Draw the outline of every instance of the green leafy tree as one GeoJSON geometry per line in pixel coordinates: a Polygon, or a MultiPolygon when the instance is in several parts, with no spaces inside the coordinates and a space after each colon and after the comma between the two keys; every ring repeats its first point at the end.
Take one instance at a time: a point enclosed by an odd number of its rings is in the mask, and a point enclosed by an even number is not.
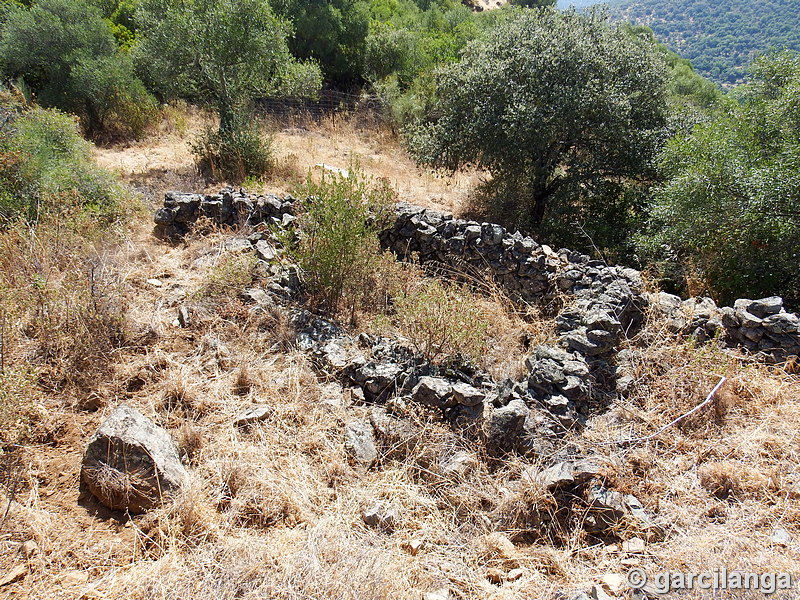
{"type": "Polygon", "coordinates": [[[140,42],[138,52],[151,84],[165,96],[180,95],[208,100],[220,113],[220,134],[240,127],[242,118],[252,98],[280,93],[296,95],[315,95],[320,87],[320,72],[316,64],[297,62],[290,53],[287,42],[290,32],[289,24],[277,17],[265,0],[142,0],[138,14],[140,42]]]}
{"type": "Polygon", "coordinates": [[[276,12],[290,22],[293,28],[293,34],[288,41],[289,48],[297,58],[315,60],[320,64],[327,82],[334,85],[345,86],[359,83],[362,69],[365,41],[369,28],[369,7],[367,2],[362,0],[272,0],[272,4],[276,12]]]}
{"type": "Polygon", "coordinates": [[[796,306],[800,301],[800,274],[797,267],[800,256],[800,74],[800,53],[784,52],[762,57],[753,64],[750,82],[739,91],[741,102],[729,102],[726,110],[713,121],[699,124],[692,131],[678,135],[669,142],[660,160],[668,180],[656,190],[652,211],[651,228],[641,239],[642,250],[652,258],[675,259],[707,283],[709,292],[725,303],[742,296],[763,296],[780,293],[796,306]]]}
{"type": "Polygon", "coordinates": [[[14,6],[8,9],[0,40],[0,58],[7,76],[21,79],[36,95],[41,104],[58,108],[79,115],[87,134],[93,137],[103,135],[126,136],[139,134],[154,116],[155,108],[153,100],[135,74],[130,56],[119,48],[112,31],[111,25],[96,6],[83,0],[41,0],[29,8],[14,6]]]}
{"type": "Polygon", "coordinates": [[[505,196],[514,219],[536,227],[541,226],[551,205],[582,203],[588,219],[598,218],[597,203],[585,202],[586,197],[610,192],[609,185],[651,177],[651,161],[662,143],[667,112],[665,67],[651,46],[608,24],[602,14],[581,15],[571,11],[511,9],[488,35],[469,45],[461,61],[439,72],[438,105],[431,121],[409,130],[408,145],[420,163],[453,172],[470,165],[491,172],[495,196],[505,196]]]}

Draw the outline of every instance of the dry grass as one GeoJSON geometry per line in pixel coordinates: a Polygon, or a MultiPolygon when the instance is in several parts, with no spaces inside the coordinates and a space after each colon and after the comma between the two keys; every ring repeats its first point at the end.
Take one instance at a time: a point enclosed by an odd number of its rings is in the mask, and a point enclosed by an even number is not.
{"type": "MultiPolygon", "coordinates": [[[[449,177],[439,176],[418,168],[401,146],[396,134],[390,131],[363,127],[357,117],[330,116],[312,125],[276,127],[273,136],[273,149],[277,165],[264,182],[251,181],[246,184],[250,191],[283,194],[291,192],[309,173],[321,174],[318,164],[325,164],[345,169],[357,167],[368,177],[387,180],[405,201],[457,214],[466,203],[470,192],[480,180],[479,173],[467,173],[449,177]]],[[[152,201],[158,202],[166,190],[178,188],[186,191],[215,190],[225,185],[221,183],[207,187],[197,175],[193,156],[188,143],[207,127],[214,125],[214,115],[192,107],[176,106],[167,110],[159,130],[148,138],[128,145],[98,148],[95,155],[99,164],[115,172],[138,188],[147,192],[152,201]]]]}
{"type": "MultiPolygon", "coordinates": [[[[586,511],[579,500],[555,496],[521,476],[533,464],[521,457],[489,462],[472,440],[422,412],[403,414],[414,432],[380,439],[377,466],[363,473],[349,464],[342,428],[351,419],[368,419],[369,407],[351,405],[345,393],[340,404],[321,402],[326,388],[304,355],[293,349],[291,328],[281,311],[255,313],[234,298],[240,270],[234,269],[222,294],[206,294],[209,274],[225,271],[230,255],[224,251],[225,232],[213,229],[172,247],[153,240],[148,223],[133,228],[105,255],[110,279],[127,299],[126,322],[130,340],[110,353],[95,373],[90,404],[28,372],[12,387],[7,374],[1,390],[30,398],[29,441],[1,473],[0,508],[11,507],[0,529],[0,575],[24,565],[24,577],[0,587],[0,596],[19,598],[190,599],[413,599],[445,587],[456,599],[548,599],[596,584],[607,574],[623,575],[633,564],[651,571],[712,569],[723,565],[760,572],[797,570],[800,559],[796,540],[786,547],[770,540],[776,526],[800,541],[800,416],[800,379],[779,366],[769,367],[710,345],[698,348],[670,336],[653,320],[617,366],[635,379],[631,394],[564,441],[564,452],[601,456],[607,485],[637,497],[665,529],[664,540],[648,542],[643,553],[623,552],[620,543],[642,533],[630,522],[617,525],[614,539],[599,540],[585,531],[586,511]],[[105,510],[79,488],[79,468],[86,441],[112,408],[124,400],[172,432],[191,470],[191,484],[174,504],[132,519],[105,510]],[[608,443],[652,433],[701,402],[721,375],[729,379],[711,406],[643,444],[608,443]],[[399,518],[391,531],[365,526],[362,511],[379,501],[398,510],[399,518]],[[269,406],[267,418],[244,429],[233,426],[236,416],[254,404],[269,406]],[[464,471],[447,470],[448,460],[461,451],[470,455],[464,471]],[[184,329],[174,324],[179,306],[190,308],[192,325],[184,329]],[[38,551],[23,553],[22,543],[35,540],[38,551]]],[[[529,347],[553,339],[549,323],[541,314],[522,312],[489,284],[473,283],[472,303],[490,322],[484,365],[498,377],[520,375],[519,363],[529,347]]],[[[7,320],[14,335],[7,359],[17,366],[36,346],[20,317],[7,320]]],[[[53,276],[65,292],[88,288],[53,276]]],[[[4,272],[26,274],[29,264],[7,264],[4,272]]],[[[302,161],[327,161],[311,148],[302,161]]],[[[11,289],[27,298],[32,289],[17,283],[11,289]]],[[[84,333],[57,325],[54,334],[84,333]]],[[[403,285],[412,286],[423,274],[417,271],[403,285]]]]}

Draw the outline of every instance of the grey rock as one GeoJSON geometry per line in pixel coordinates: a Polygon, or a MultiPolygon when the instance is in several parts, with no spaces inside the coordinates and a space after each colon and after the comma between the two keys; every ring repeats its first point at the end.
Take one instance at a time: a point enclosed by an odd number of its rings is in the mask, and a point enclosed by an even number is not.
{"type": "Polygon", "coordinates": [[[786,547],[790,545],[792,540],[790,535],[785,529],[781,527],[775,528],[771,537],[770,541],[774,544],[786,547]]]}
{"type": "Polygon", "coordinates": [[[137,411],[125,405],[120,405],[109,416],[90,439],[82,464],[81,475],[88,488],[100,502],[112,509],[125,510],[135,514],[146,512],[178,494],[188,479],[188,473],[180,460],[176,446],[168,433],[137,411]]]}
{"type": "Polygon", "coordinates": [[[444,407],[448,398],[452,394],[453,390],[450,383],[446,380],[441,378],[426,376],[419,378],[419,383],[415,386],[411,393],[412,399],[421,404],[438,408],[444,407]]]}
{"type": "Polygon", "coordinates": [[[488,415],[484,425],[484,430],[487,446],[490,450],[497,452],[509,452],[516,446],[524,430],[525,423],[530,411],[524,402],[520,399],[513,399],[506,406],[495,409],[488,415]]]}
{"type": "Polygon", "coordinates": [[[234,427],[246,427],[268,418],[273,412],[272,408],[270,406],[261,404],[249,407],[243,411],[234,419],[234,427]]]}
{"type": "Polygon", "coordinates": [[[399,521],[399,511],[393,507],[388,507],[382,502],[377,502],[362,512],[362,519],[368,526],[386,531],[392,531],[396,526],[399,521]]]}
{"type": "Polygon", "coordinates": [[[538,471],[534,473],[528,472],[526,477],[532,481],[537,483],[550,490],[566,486],[580,485],[586,483],[596,476],[601,473],[602,469],[599,461],[591,459],[578,459],[576,460],[559,462],[542,471],[538,471]]]}
{"type": "Polygon", "coordinates": [[[274,260],[277,256],[276,251],[274,246],[268,242],[264,240],[260,240],[255,243],[255,248],[256,254],[259,259],[269,262],[274,260]]]}
{"type": "Polygon", "coordinates": [[[465,451],[459,451],[454,454],[441,461],[439,467],[439,471],[446,476],[463,478],[480,465],[478,458],[473,453],[465,451]]]}
{"type": "Polygon", "coordinates": [[[169,225],[173,223],[175,216],[175,210],[168,208],[162,208],[155,212],[154,221],[157,225],[169,225]]]}
{"type": "Polygon", "coordinates": [[[255,304],[262,307],[272,306],[274,305],[274,301],[267,291],[261,288],[246,288],[240,293],[240,297],[247,302],[255,304]]]}
{"type": "Polygon", "coordinates": [[[382,407],[375,406],[370,410],[370,422],[382,448],[388,457],[401,459],[416,447],[421,435],[420,429],[409,420],[392,416],[382,407]]]}
{"type": "Polygon", "coordinates": [[[453,400],[457,404],[472,407],[482,404],[486,396],[484,392],[468,384],[461,382],[459,382],[452,385],[453,400]]]}
{"type": "Polygon", "coordinates": [[[355,370],[353,377],[362,387],[366,395],[371,399],[386,399],[394,394],[397,388],[398,381],[404,371],[401,365],[391,362],[383,362],[379,363],[367,363],[355,370]]]}
{"type": "Polygon", "coordinates": [[[574,331],[562,336],[563,342],[570,348],[586,356],[596,356],[605,353],[609,348],[605,345],[599,342],[593,340],[589,340],[585,334],[578,331],[574,331]]]}
{"type": "Polygon", "coordinates": [[[375,445],[372,426],[370,423],[361,421],[351,421],[345,425],[345,448],[352,461],[359,467],[363,469],[367,469],[371,467],[377,459],[378,455],[375,445]]]}
{"type": "Polygon", "coordinates": [[[246,238],[231,238],[225,241],[223,246],[226,251],[234,253],[244,252],[252,250],[252,245],[250,241],[246,238]]]}
{"type": "Polygon", "coordinates": [[[800,318],[796,315],[792,313],[781,313],[771,315],[765,318],[762,323],[764,328],[769,332],[775,334],[797,334],[800,330],[800,318]]]}
{"type": "Polygon", "coordinates": [[[764,318],[768,316],[780,313],[783,309],[783,298],[776,296],[769,297],[755,300],[748,306],[747,311],[759,318],[764,318]]]}
{"type": "Polygon", "coordinates": [[[763,321],[762,319],[745,310],[737,311],[737,315],[741,322],[743,328],[750,328],[748,329],[758,328],[762,325],[763,321]]]}
{"type": "Polygon", "coordinates": [[[187,328],[191,326],[191,315],[187,307],[182,306],[178,308],[177,315],[177,319],[178,323],[181,328],[187,328]]]}
{"type": "Polygon", "coordinates": [[[347,365],[351,363],[351,357],[349,351],[336,341],[329,341],[321,346],[315,353],[318,359],[322,364],[323,368],[335,373],[344,369],[347,365]]]}
{"type": "Polygon", "coordinates": [[[612,528],[624,518],[628,518],[636,524],[647,536],[650,541],[660,538],[664,533],[649,515],[637,498],[606,488],[598,484],[590,486],[587,495],[587,501],[592,510],[587,518],[587,525],[596,531],[605,531],[612,528]]]}

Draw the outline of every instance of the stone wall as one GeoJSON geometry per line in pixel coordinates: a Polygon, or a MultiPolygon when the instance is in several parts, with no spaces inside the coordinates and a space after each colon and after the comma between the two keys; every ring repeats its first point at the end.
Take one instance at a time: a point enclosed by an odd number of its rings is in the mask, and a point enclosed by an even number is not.
{"type": "MultiPolygon", "coordinates": [[[[395,221],[380,235],[382,244],[402,258],[414,256],[423,263],[439,263],[460,272],[486,272],[513,296],[531,304],[547,304],[560,295],[573,299],[556,317],[560,349],[584,358],[602,378],[612,376],[605,363],[612,358],[620,341],[636,332],[644,320],[644,311],[648,306],[662,313],[672,331],[705,340],[716,336],[729,345],[742,347],[777,360],[800,354],[800,320],[795,314],[786,312],[779,297],[736,301],[733,307],[718,308],[710,298],[681,299],[664,293],[648,294],[644,290],[640,273],[633,269],[607,265],[582,254],[563,249],[557,251],[517,232],[511,232],[499,225],[458,219],[432,210],[401,203],[397,207],[395,221]]],[[[156,234],[165,238],[177,238],[186,234],[197,219],[204,217],[221,225],[238,226],[267,223],[285,226],[293,221],[297,201],[291,197],[279,198],[273,195],[255,196],[228,188],[217,194],[209,195],[166,193],[164,207],[155,214],[156,234]]],[[[552,388],[557,403],[571,387],[567,383],[567,389],[552,388]]]]}

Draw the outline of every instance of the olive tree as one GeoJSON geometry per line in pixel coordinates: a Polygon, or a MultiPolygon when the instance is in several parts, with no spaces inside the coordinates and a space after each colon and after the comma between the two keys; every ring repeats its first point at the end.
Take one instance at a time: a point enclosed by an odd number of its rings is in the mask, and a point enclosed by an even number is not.
{"type": "MultiPolygon", "coordinates": [[[[438,72],[438,104],[429,121],[408,131],[408,145],[420,163],[453,172],[470,165],[490,172],[495,190],[513,196],[513,218],[535,227],[541,226],[550,205],[574,202],[595,190],[609,190],[608,184],[650,177],[651,161],[663,141],[667,110],[665,69],[654,48],[613,25],[600,13],[581,14],[546,9],[512,9],[487,35],[470,44],[459,62],[438,72]]],[[[602,210],[602,203],[584,203],[595,211],[602,210]]]]}
{"type": "Polygon", "coordinates": [[[42,105],[54,107],[77,114],[87,134],[93,137],[103,136],[118,137],[134,136],[142,132],[155,113],[154,101],[135,74],[130,56],[119,48],[110,24],[96,6],[87,0],[40,0],[29,8],[20,5],[8,6],[0,38],[0,61],[7,76],[23,81],[42,105]]]}
{"type": "Polygon", "coordinates": [[[140,42],[137,51],[150,84],[166,97],[179,95],[207,100],[220,112],[220,133],[237,128],[237,120],[253,98],[278,93],[314,95],[320,87],[320,72],[315,64],[297,62],[288,50],[287,39],[291,32],[289,25],[277,17],[266,0],[142,0],[138,12],[140,42]]]}

